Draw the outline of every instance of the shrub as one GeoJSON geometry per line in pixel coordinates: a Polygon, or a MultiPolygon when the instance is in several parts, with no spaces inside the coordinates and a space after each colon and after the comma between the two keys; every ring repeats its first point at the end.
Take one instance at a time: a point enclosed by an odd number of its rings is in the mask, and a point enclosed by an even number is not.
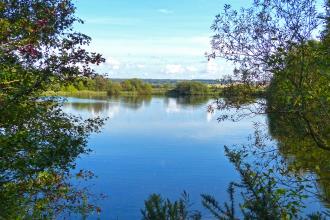
{"type": "Polygon", "coordinates": [[[109,86],[109,88],[107,92],[108,95],[111,96],[116,96],[120,95],[120,94],[122,90],[122,88],[120,84],[118,83],[111,83],[109,86]]]}
{"type": "Polygon", "coordinates": [[[177,95],[205,95],[210,93],[208,86],[204,84],[199,82],[189,81],[184,81],[179,83],[178,83],[172,92],[173,93],[177,95]]]}
{"type": "Polygon", "coordinates": [[[146,83],[145,84],[142,80],[136,79],[129,79],[120,83],[121,86],[123,91],[125,91],[139,94],[144,95],[148,95],[152,93],[152,87],[150,84],[146,83]]]}

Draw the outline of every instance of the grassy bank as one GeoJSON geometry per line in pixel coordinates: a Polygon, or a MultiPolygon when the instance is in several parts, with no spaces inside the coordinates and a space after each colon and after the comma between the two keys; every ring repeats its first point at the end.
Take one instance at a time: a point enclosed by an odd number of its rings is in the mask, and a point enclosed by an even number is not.
{"type": "Polygon", "coordinates": [[[84,90],[80,91],[74,91],[70,92],[64,91],[56,91],[58,92],[52,91],[48,91],[43,93],[43,96],[68,96],[85,97],[106,97],[108,96],[106,91],[97,91],[84,90]]]}
{"type": "MultiPolygon", "coordinates": [[[[68,97],[66,96],[86,97],[108,97],[107,91],[96,91],[84,90],[82,91],[74,91],[70,92],[64,91],[56,91],[58,92],[52,91],[48,91],[43,93],[43,96],[63,96],[68,97]]],[[[153,91],[147,95],[158,96],[165,96],[169,95],[171,90],[167,90],[162,88],[156,88],[151,90],[153,91]]],[[[221,89],[218,89],[212,88],[208,94],[207,95],[213,96],[217,96],[221,95],[221,89]]],[[[141,95],[135,92],[123,91],[118,95],[121,96],[136,96],[141,95]]]]}
{"type": "MultiPolygon", "coordinates": [[[[48,91],[43,93],[42,95],[45,96],[63,96],[67,97],[67,96],[86,97],[107,97],[111,95],[108,95],[107,91],[95,91],[87,90],[83,90],[81,91],[70,91],[72,92],[64,91],[56,91],[58,92],[52,91],[48,91]]],[[[153,89],[150,95],[160,96],[164,96],[167,94],[168,90],[157,88],[155,89],[153,89]]],[[[137,96],[141,94],[139,94],[135,92],[126,91],[122,91],[119,95],[120,96],[137,96]]]]}

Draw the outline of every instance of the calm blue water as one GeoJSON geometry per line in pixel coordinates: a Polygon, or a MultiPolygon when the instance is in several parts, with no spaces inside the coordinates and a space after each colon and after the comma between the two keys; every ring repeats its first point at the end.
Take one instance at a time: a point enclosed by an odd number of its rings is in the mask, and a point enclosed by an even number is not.
{"type": "Polygon", "coordinates": [[[95,193],[104,193],[109,197],[97,203],[102,207],[101,219],[113,219],[128,220],[141,218],[140,209],[144,207],[144,202],[150,194],[157,193],[172,199],[177,199],[184,190],[188,192],[195,209],[201,208],[200,199],[200,193],[208,193],[221,198],[227,198],[226,188],[230,182],[239,178],[224,154],[223,146],[246,142],[248,136],[252,130],[252,123],[248,120],[239,123],[227,122],[218,123],[216,116],[207,112],[207,106],[212,100],[195,101],[172,98],[155,98],[143,100],[126,99],[108,100],[101,100],[69,98],[64,107],[65,111],[85,117],[101,116],[109,118],[101,133],[92,135],[89,142],[89,146],[93,151],[90,155],[84,156],[78,160],[78,169],[87,169],[93,171],[98,177],[89,183],[91,190],[95,193]]]}
{"type": "Polygon", "coordinates": [[[237,123],[227,121],[218,123],[216,115],[207,112],[207,105],[213,100],[188,100],[172,98],[126,99],[116,99],[102,100],[69,98],[64,107],[65,111],[84,117],[100,116],[109,118],[101,133],[92,135],[89,142],[89,146],[93,151],[90,155],[84,156],[78,160],[78,169],[86,169],[92,171],[99,177],[88,183],[92,192],[105,194],[109,197],[98,202],[102,210],[101,219],[110,219],[129,220],[141,218],[140,209],[144,207],[144,202],[150,194],[157,193],[172,199],[177,199],[184,190],[188,192],[195,209],[201,209],[200,198],[200,193],[206,193],[214,195],[223,201],[229,198],[226,191],[230,181],[238,180],[238,175],[224,154],[224,145],[241,144],[247,142],[247,137],[254,131],[252,121],[266,120],[262,117],[243,120],[237,123]]]}

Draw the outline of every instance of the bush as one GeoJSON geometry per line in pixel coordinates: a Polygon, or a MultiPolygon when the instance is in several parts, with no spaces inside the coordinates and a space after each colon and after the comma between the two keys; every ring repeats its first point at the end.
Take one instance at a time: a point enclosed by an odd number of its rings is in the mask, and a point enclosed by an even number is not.
{"type": "Polygon", "coordinates": [[[70,85],[64,87],[63,89],[62,87],[62,91],[73,93],[78,91],[72,84],[68,84],[70,85]]]}
{"type": "Polygon", "coordinates": [[[189,81],[185,81],[178,83],[175,88],[171,91],[173,94],[180,95],[206,95],[210,93],[208,86],[204,84],[199,82],[189,81]]]}
{"type": "Polygon", "coordinates": [[[111,96],[116,96],[120,95],[120,94],[122,90],[122,88],[120,84],[118,83],[111,83],[109,86],[109,88],[107,92],[108,95],[111,96]]]}
{"type": "Polygon", "coordinates": [[[129,79],[120,83],[121,86],[123,91],[135,93],[142,95],[150,95],[152,92],[152,87],[150,84],[146,83],[145,84],[142,80],[136,79],[129,79]]]}
{"type": "Polygon", "coordinates": [[[155,194],[151,195],[147,201],[145,201],[145,209],[141,211],[143,220],[156,220],[154,219],[161,220],[201,220],[201,213],[194,211],[190,211],[189,209],[191,205],[188,194],[184,192],[179,200],[172,202],[168,199],[164,199],[159,195],[155,194]]]}

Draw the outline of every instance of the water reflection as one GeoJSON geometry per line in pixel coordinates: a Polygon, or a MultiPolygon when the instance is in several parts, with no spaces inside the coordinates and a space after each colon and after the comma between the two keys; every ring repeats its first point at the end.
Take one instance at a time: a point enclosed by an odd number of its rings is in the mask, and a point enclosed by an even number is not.
{"type": "MultiPolygon", "coordinates": [[[[278,149],[280,153],[284,158],[288,165],[288,171],[304,174],[307,180],[308,174],[312,174],[308,181],[313,181],[317,183],[317,195],[325,204],[330,209],[330,152],[320,148],[315,142],[314,138],[308,132],[299,118],[293,114],[278,114],[273,113],[268,115],[269,123],[269,129],[270,133],[278,142],[278,149]]],[[[324,132],[324,129],[329,129],[330,124],[323,120],[323,129],[319,130],[324,132]]],[[[316,124],[319,119],[315,116],[309,123],[316,124]]],[[[326,140],[330,140],[325,136],[329,135],[325,133],[322,135],[326,140]]]]}
{"type": "MultiPolygon", "coordinates": [[[[138,110],[141,108],[149,106],[153,98],[150,96],[122,96],[118,97],[104,98],[94,99],[90,99],[74,98],[72,97],[68,98],[64,105],[67,109],[71,109],[79,112],[84,111],[89,113],[94,116],[105,116],[112,117],[119,113],[121,108],[124,109],[138,110]]],[[[207,104],[211,102],[209,97],[205,96],[187,96],[183,97],[162,97],[158,99],[161,99],[165,106],[165,111],[168,113],[178,113],[184,110],[186,111],[189,110],[193,111],[194,108],[198,108],[202,107],[206,109],[207,104]]],[[[213,118],[213,113],[207,112],[205,110],[206,119],[209,123],[213,118]]]]}
{"type": "Polygon", "coordinates": [[[150,104],[152,97],[153,96],[126,96],[116,99],[121,102],[127,108],[131,109],[136,110],[144,106],[148,106],[150,104]]]}
{"type": "Polygon", "coordinates": [[[98,208],[86,200],[90,198],[89,191],[82,187],[76,185],[72,185],[71,180],[73,177],[76,181],[89,179],[93,177],[93,173],[84,171],[70,172],[76,166],[75,162],[78,157],[88,152],[87,145],[87,139],[90,133],[97,131],[99,127],[103,124],[103,120],[97,118],[84,121],[77,117],[66,114],[61,110],[61,106],[56,103],[54,99],[44,99],[44,101],[16,103],[8,110],[3,108],[1,112],[0,153],[0,219],[55,219],[64,212],[80,214],[94,211],[98,208]]]}
{"type": "MultiPolygon", "coordinates": [[[[262,114],[267,115],[267,123],[256,122],[253,130],[251,130],[250,143],[246,144],[239,142],[228,148],[227,155],[232,162],[237,165],[239,172],[248,176],[252,173],[258,180],[256,185],[244,182],[246,179],[243,174],[241,182],[237,183],[239,187],[243,186],[245,191],[250,193],[257,188],[266,195],[270,196],[274,201],[278,200],[283,208],[278,210],[285,210],[286,204],[290,204],[295,206],[300,214],[312,213],[316,211],[325,211],[329,208],[330,182],[330,150],[327,146],[330,140],[330,117],[328,117],[329,109],[318,107],[320,106],[310,105],[305,109],[299,109],[295,111],[285,111],[283,106],[278,108],[276,112],[268,106],[273,106],[273,102],[262,100],[254,100],[255,104],[243,105],[241,103],[230,100],[222,99],[215,104],[216,108],[220,110],[220,115],[219,120],[222,122],[228,119],[241,122],[241,120],[253,116],[262,114]],[[306,210],[303,210],[303,204],[307,205],[306,210]],[[231,109],[236,109],[233,111],[225,112],[231,109]],[[275,192],[282,192],[279,195],[275,192]],[[272,180],[269,184],[268,180],[272,180]]],[[[245,204],[251,201],[243,199],[245,204]]]]}
{"type": "MultiPolygon", "coordinates": [[[[171,98],[167,97],[158,98],[144,97],[116,97],[108,99],[91,99],[69,98],[64,105],[64,111],[79,115],[108,116],[112,118],[100,135],[92,137],[89,144],[94,151],[91,156],[78,160],[78,168],[93,170],[99,178],[92,190],[97,193],[104,193],[112,197],[101,204],[104,211],[102,215],[103,219],[136,219],[140,217],[140,210],[143,206],[143,201],[152,193],[161,193],[165,196],[176,196],[186,189],[191,194],[195,203],[200,203],[200,193],[208,193],[215,195],[226,196],[226,188],[229,182],[238,179],[233,167],[223,153],[223,146],[246,142],[246,137],[254,131],[250,120],[243,120],[238,123],[233,123],[225,121],[219,125],[211,112],[207,112],[207,106],[212,100],[200,97],[171,98]]],[[[268,124],[263,127],[258,124],[253,128],[262,129],[267,137],[262,139],[259,133],[252,144],[254,148],[247,148],[247,152],[253,155],[253,162],[251,168],[256,170],[258,166],[264,169],[274,168],[285,177],[293,173],[304,181],[318,184],[310,190],[319,190],[317,194],[327,207],[330,207],[330,157],[329,153],[317,147],[313,139],[302,126],[301,121],[293,115],[268,114],[268,124]],[[260,155],[256,150],[263,151],[260,155]],[[274,143],[270,138],[276,139],[274,143]]],[[[25,124],[28,119],[34,129],[28,133],[45,143],[57,141],[65,142],[66,131],[60,128],[57,133],[47,133],[54,124],[61,122],[61,117],[48,119],[47,114],[34,117],[26,112],[26,119],[22,120],[25,124]]],[[[74,161],[79,152],[66,152],[73,149],[63,145],[63,149],[56,149],[52,152],[53,147],[45,148],[37,154],[43,167],[44,156],[51,157],[56,161],[53,155],[57,155],[59,166],[67,166],[62,156],[71,153],[75,154],[68,159],[74,161]]],[[[260,116],[252,119],[264,123],[265,118],[260,116]]],[[[328,129],[330,124],[323,120],[322,128],[328,129]]],[[[320,119],[316,118],[311,124],[318,124],[320,119]]],[[[25,154],[24,159],[29,162],[29,154],[25,154]]],[[[323,131],[322,137],[327,138],[328,133],[323,131]]],[[[68,133],[74,132],[73,128],[68,128],[68,133]]],[[[253,110],[254,105],[245,105],[253,110]]],[[[27,146],[25,139],[21,146],[27,146]]],[[[239,112],[244,112],[247,108],[242,108],[239,112]]],[[[230,113],[238,113],[235,109],[230,113]]],[[[23,165],[24,170],[29,166],[23,165]]],[[[12,165],[12,160],[7,163],[12,165]]],[[[36,182],[40,181],[37,176],[36,182]]]]}
{"type": "Polygon", "coordinates": [[[97,115],[112,107],[111,106],[110,103],[106,102],[92,102],[88,103],[76,102],[72,102],[64,104],[66,107],[70,107],[77,111],[86,110],[94,115],[97,115]]]}
{"type": "Polygon", "coordinates": [[[93,152],[90,156],[84,158],[78,162],[78,168],[84,169],[89,168],[93,170],[98,177],[93,188],[98,193],[109,195],[109,199],[103,201],[100,205],[102,209],[101,219],[137,219],[141,218],[140,210],[143,206],[144,200],[152,193],[160,193],[166,196],[175,197],[185,189],[190,194],[193,202],[200,208],[200,193],[208,192],[225,196],[227,184],[237,176],[230,164],[223,154],[223,146],[233,143],[233,140],[244,142],[252,126],[248,120],[237,125],[228,121],[220,126],[212,114],[207,112],[207,106],[213,99],[163,97],[141,98],[141,99],[117,97],[101,100],[69,98],[64,110],[73,114],[89,117],[97,112],[101,116],[111,116],[101,133],[92,137],[89,142],[93,152]],[[93,104],[97,106],[98,112],[93,108],[93,104]]]}
{"type": "Polygon", "coordinates": [[[77,111],[81,111],[81,110],[90,112],[94,115],[98,115],[99,114],[104,113],[114,108],[118,108],[119,104],[124,107],[130,109],[137,110],[140,108],[149,104],[152,98],[151,96],[122,96],[120,97],[115,97],[99,99],[91,99],[75,98],[71,97],[66,100],[68,100],[64,105],[77,111]]]}
{"type": "MultiPolygon", "coordinates": [[[[187,179],[204,176],[209,174],[216,179],[214,183],[202,183],[212,188],[219,187],[225,191],[227,184],[217,184],[224,175],[222,171],[210,170],[216,160],[221,166],[230,164],[223,161],[224,155],[213,156],[209,155],[203,159],[212,160],[207,162],[198,156],[198,163],[206,164],[199,172],[195,161],[186,161],[183,166],[184,155],[197,153],[202,156],[209,147],[220,147],[233,144],[242,144],[247,142],[246,137],[255,131],[256,136],[251,145],[245,149],[247,154],[252,156],[248,161],[253,169],[261,174],[269,169],[273,169],[278,182],[285,182],[286,187],[291,186],[292,193],[300,187],[300,183],[308,181],[312,187],[310,191],[318,194],[325,203],[329,197],[329,155],[313,145],[313,140],[306,134],[301,126],[301,122],[287,114],[282,116],[269,113],[267,124],[260,115],[252,119],[248,118],[248,110],[255,111],[257,105],[263,104],[263,100],[258,100],[259,104],[239,106],[239,108],[229,108],[221,112],[245,116],[237,123],[223,121],[219,126],[212,113],[207,112],[207,106],[212,100],[199,97],[185,97],[181,98],[167,97],[116,97],[108,99],[98,100],[69,98],[69,102],[65,106],[65,110],[77,114],[87,113],[89,115],[110,116],[111,119],[101,136],[91,142],[97,145],[94,149],[96,156],[81,163],[88,167],[91,163],[100,176],[100,189],[106,190],[110,187],[111,191],[106,193],[117,199],[128,195],[122,191],[129,190],[130,196],[135,195],[135,199],[130,203],[133,207],[127,215],[123,214],[128,210],[126,202],[114,201],[107,201],[105,206],[121,208],[114,210],[115,214],[105,213],[104,216],[127,216],[122,219],[139,218],[138,211],[142,206],[142,202],[152,193],[168,194],[177,184],[183,187],[176,191],[176,195],[185,190],[198,193],[194,201],[200,202],[199,194],[209,191],[206,188],[202,189],[194,184],[188,185],[187,179]],[[139,193],[129,189],[136,187],[137,182],[151,189],[139,188],[139,193]],[[185,178],[181,178],[171,173],[175,171],[181,175],[186,172],[185,178]],[[104,171],[104,167],[113,167],[112,171],[104,171]],[[252,121],[262,122],[252,127],[252,121]],[[181,172],[180,169],[186,165],[190,167],[181,172]],[[154,175],[160,180],[151,179],[154,175]],[[295,182],[298,176],[300,182],[295,182]],[[317,188],[312,184],[317,183],[317,188]],[[164,185],[169,186],[175,184],[168,188],[164,185]],[[196,167],[192,171],[191,167],[196,167]]],[[[235,175],[235,171],[225,171],[230,175],[235,175]]],[[[211,194],[216,195],[217,190],[211,190],[211,194]]],[[[318,208],[314,206],[307,213],[318,208]]],[[[211,154],[216,154],[214,150],[211,154]]],[[[307,200],[310,205],[311,200],[307,200]]]]}
{"type": "Polygon", "coordinates": [[[177,100],[178,104],[182,105],[183,106],[194,106],[196,107],[205,106],[211,98],[208,96],[184,96],[182,97],[178,97],[177,100]]]}

